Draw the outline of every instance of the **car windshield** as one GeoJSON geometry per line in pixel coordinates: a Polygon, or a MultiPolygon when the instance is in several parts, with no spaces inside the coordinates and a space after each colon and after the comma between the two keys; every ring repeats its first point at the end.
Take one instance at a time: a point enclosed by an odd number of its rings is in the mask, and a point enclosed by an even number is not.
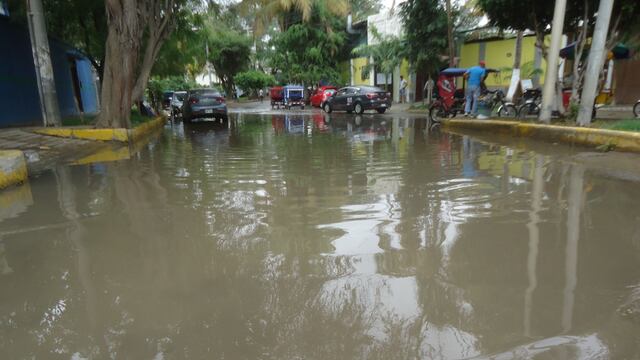
{"type": "Polygon", "coordinates": [[[325,94],[329,95],[333,95],[336,91],[335,89],[327,89],[329,90],[325,90],[325,94]]]}
{"type": "Polygon", "coordinates": [[[364,92],[374,92],[378,93],[382,92],[386,92],[386,91],[380,88],[376,87],[363,87],[362,90],[364,92]]]}
{"type": "Polygon", "coordinates": [[[179,101],[184,101],[185,97],[186,97],[186,93],[177,93],[173,96],[179,101]]]}
{"type": "Polygon", "coordinates": [[[197,90],[199,91],[194,91],[192,94],[192,96],[201,97],[222,97],[221,93],[217,91],[213,90],[197,90]]]}

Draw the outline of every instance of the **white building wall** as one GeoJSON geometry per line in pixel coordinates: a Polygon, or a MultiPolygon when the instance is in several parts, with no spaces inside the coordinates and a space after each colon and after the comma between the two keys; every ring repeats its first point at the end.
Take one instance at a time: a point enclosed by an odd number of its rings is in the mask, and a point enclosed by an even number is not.
{"type": "MultiPolygon", "coordinates": [[[[368,44],[373,45],[377,44],[379,41],[374,36],[372,30],[375,28],[382,37],[389,36],[401,37],[404,33],[404,29],[402,24],[402,20],[397,11],[393,13],[385,10],[378,14],[369,16],[367,19],[367,25],[368,31],[367,38],[368,44]]],[[[393,89],[392,91],[393,101],[398,102],[399,97],[400,71],[399,67],[392,73],[393,83],[393,89]]],[[[409,101],[413,101],[413,97],[409,94],[415,94],[415,74],[412,73],[408,78],[409,84],[407,91],[407,96],[409,101]]],[[[375,81],[375,75],[373,71],[370,77],[371,85],[374,85],[375,81]]]]}

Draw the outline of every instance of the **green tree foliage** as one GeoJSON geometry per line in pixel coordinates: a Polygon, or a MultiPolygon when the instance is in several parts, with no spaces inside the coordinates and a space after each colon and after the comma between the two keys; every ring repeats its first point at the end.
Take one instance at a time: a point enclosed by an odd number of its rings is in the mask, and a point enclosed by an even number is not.
{"type": "Polygon", "coordinates": [[[389,81],[388,77],[392,74],[395,69],[399,66],[406,55],[404,43],[400,38],[389,36],[383,36],[374,28],[370,28],[369,31],[372,31],[374,39],[376,40],[375,44],[362,45],[354,49],[353,53],[357,55],[369,57],[373,59],[373,63],[366,65],[364,71],[370,71],[371,67],[375,67],[376,71],[385,74],[385,79],[388,87],[389,81]]]}
{"type": "Polygon", "coordinates": [[[304,22],[311,22],[318,9],[329,13],[336,16],[345,16],[348,10],[347,0],[243,0],[240,6],[240,11],[245,14],[251,14],[253,18],[253,26],[254,36],[258,38],[267,33],[271,25],[275,22],[281,31],[286,31],[291,26],[304,22]]]}
{"type": "Polygon", "coordinates": [[[306,22],[301,22],[291,26],[285,31],[278,34],[271,40],[268,47],[273,49],[269,54],[268,64],[279,81],[289,83],[302,83],[309,84],[316,83],[322,80],[338,84],[340,76],[337,69],[339,61],[348,59],[348,53],[346,49],[346,34],[344,18],[338,17],[326,9],[325,5],[314,7],[311,18],[306,22]]]}
{"type": "Polygon", "coordinates": [[[202,72],[206,63],[206,53],[204,44],[206,43],[206,30],[204,32],[206,13],[200,13],[192,9],[184,9],[182,13],[177,17],[175,29],[165,43],[159,53],[155,64],[152,71],[152,75],[161,77],[180,76],[187,76],[192,79],[202,72]]]}
{"type": "Polygon", "coordinates": [[[376,14],[381,10],[382,6],[379,0],[349,0],[349,9],[352,14],[354,21],[366,20],[368,16],[376,14]]]}
{"type": "Polygon", "coordinates": [[[444,63],[442,57],[446,53],[447,45],[447,14],[440,1],[436,0],[408,0],[400,4],[400,12],[402,17],[405,30],[405,51],[408,59],[416,68],[425,70],[429,72],[433,72],[439,69],[444,63]]]}
{"type": "MultiPolygon", "coordinates": [[[[544,43],[544,36],[553,19],[555,0],[477,0],[478,5],[489,18],[491,24],[502,29],[523,30],[534,30],[537,37],[537,46],[541,48],[546,56],[546,47],[544,43]]],[[[640,26],[636,19],[640,16],[640,3],[634,0],[620,0],[614,2],[614,8],[609,35],[611,47],[618,40],[633,42],[640,40],[640,26]]],[[[587,11],[587,18],[590,23],[595,23],[595,14],[598,8],[599,0],[568,0],[565,22],[565,32],[576,32],[584,18],[585,8],[587,11]]]]}
{"type": "Polygon", "coordinates": [[[155,77],[150,78],[147,90],[149,98],[156,109],[160,108],[163,93],[167,91],[180,91],[198,88],[200,86],[194,81],[181,76],[155,77]]]}
{"type": "Polygon", "coordinates": [[[271,74],[266,74],[262,71],[250,70],[248,71],[239,73],[235,76],[235,80],[236,84],[244,90],[253,92],[255,94],[258,90],[275,84],[276,82],[275,78],[271,74]]]}
{"type": "Polygon", "coordinates": [[[209,59],[227,94],[232,94],[234,87],[234,78],[236,74],[246,69],[250,62],[252,41],[249,37],[229,29],[217,29],[209,32],[207,41],[209,45],[209,59]]]}

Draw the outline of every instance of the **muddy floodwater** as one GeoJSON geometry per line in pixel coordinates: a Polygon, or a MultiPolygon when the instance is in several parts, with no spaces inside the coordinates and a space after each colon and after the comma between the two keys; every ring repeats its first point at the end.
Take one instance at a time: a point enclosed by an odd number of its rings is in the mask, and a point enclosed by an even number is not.
{"type": "MultiPolygon", "coordinates": [[[[640,180],[623,166],[609,170],[619,155],[585,154],[585,150],[552,144],[511,142],[499,138],[466,136],[426,128],[424,120],[389,116],[232,115],[229,125],[169,123],[160,135],[128,159],[63,166],[32,179],[30,184],[0,193],[0,359],[616,359],[640,359],[640,318],[635,311],[640,293],[640,180]]],[[[623,160],[638,166],[640,157],[626,156],[623,160]]]]}

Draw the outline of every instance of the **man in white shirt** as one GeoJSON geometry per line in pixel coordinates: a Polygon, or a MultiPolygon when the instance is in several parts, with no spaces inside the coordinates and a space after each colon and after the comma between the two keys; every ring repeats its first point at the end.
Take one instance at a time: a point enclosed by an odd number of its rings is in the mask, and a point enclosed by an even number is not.
{"type": "Polygon", "coordinates": [[[408,84],[406,80],[402,77],[404,76],[400,76],[400,97],[399,102],[401,103],[406,102],[406,89],[408,84]]]}

